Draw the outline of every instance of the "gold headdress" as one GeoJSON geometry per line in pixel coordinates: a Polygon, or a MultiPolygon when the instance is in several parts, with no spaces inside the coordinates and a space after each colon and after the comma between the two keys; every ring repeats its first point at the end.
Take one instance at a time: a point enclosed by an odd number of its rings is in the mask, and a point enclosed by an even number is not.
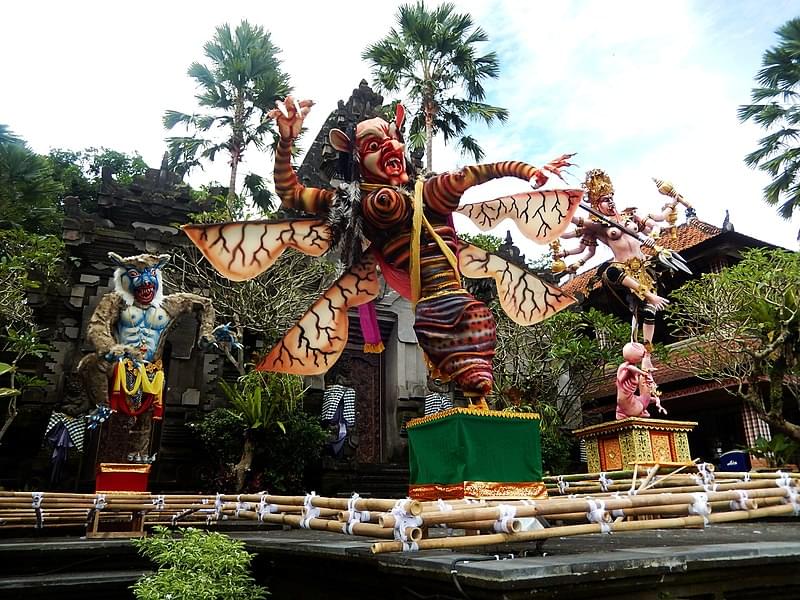
{"type": "Polygon", "coordinates": [[[606,196],[613,195],[614,191],[613,185],[609,176],[602,169],[592,169],[586,173],[586,177],[583,186],[587,193],[589,201],[592,207],[597,209],[599,204],[600,199],[606,196]]]}

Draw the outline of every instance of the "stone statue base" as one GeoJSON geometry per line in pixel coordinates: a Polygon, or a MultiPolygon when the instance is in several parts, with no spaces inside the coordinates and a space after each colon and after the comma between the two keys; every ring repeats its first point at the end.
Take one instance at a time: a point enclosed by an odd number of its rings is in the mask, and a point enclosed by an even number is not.
{"type": "Polygon", "coordinates": [[[682,466],[692,463],[687,434],[697,426],[697,422],[667,420],[636,417],[629,418],[598,424],[573,431],[574,435],[585,442],[588,472],[595,473],[627,469],[634,464],[646,465],[659,464],[663,466],[682,466]]]}
{"type": "Polygon", "coordinates": [[[471,408],[454,408],[407,422],[410,473],[409,496],[414,499],[423,500],[478,498],[543,498],[548,495],[542,480],[542,471],[538,414],[478,410],[471,408]]]}

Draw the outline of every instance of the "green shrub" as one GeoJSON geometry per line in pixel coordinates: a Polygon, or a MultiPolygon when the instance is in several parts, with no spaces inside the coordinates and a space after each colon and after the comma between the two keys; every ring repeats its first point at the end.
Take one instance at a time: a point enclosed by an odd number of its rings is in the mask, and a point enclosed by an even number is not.
{"type": "Polygon", "coordinates": [[[192,528],[178,530],[177,538],[167,527],[156,526],[152,536],[132,540],[140,554],[157,564],[157,573],[142,576],[132,588],[137,600],[257,600],[265,598],[268,594],[266,589],[256,584],[250,572],[250,563],[253,555],[245,551],[243,542],[236,541],[220,533],[211,533],[192,528]]]}
{"type": "Polygon", "coordinates": [[[327,431],[322,428],[319,418],[297,410],[284,419],[285,434],[260,432],[257,441],[253,473],[253,480],[250,487],[254,489],[268,490],[272,493],[299,493],[313,488],[315,483],[309,480],[312,469],[319,465],[321,453],[328,436],[327,431]]]}
{"type": "MultiPolygon", "coordinates": [[[[321,453],[328,436],[327,432],[321,427],[319,419],[299,409],[283,417],[285,432],[276,427],[268,431],[262,429],[254,432],[255,452],[248,488],[255,490],[267,490],[273,493],[299,493],[313,488],[313,482],[309,480],[309,473],[319,464],[321,453]]],[[[242,452],[242,438],[245,426],[242,420],[228,409],[219,408],[210,412],[191,426],[207,451],[204,455],[210,463],[202,471],[202,485],[209,491],[230,490],[235,484],[234,467],[242,452]]]]}

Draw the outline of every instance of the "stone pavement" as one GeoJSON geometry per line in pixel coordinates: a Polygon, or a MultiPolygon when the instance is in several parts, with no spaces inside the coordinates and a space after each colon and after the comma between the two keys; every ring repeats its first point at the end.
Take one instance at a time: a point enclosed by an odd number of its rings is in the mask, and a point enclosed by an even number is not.
{"type": "MultiPolygon", "coordinates": [[[[800,598],[800,520],[714,525],[706,529],[661,530],[548,539],[537,552],[536,544],[480,549],[474,552],[434,551],[373,555],[369,548],[372,540],[318,531],[233,528],[226,532],[244,542],[255,555],[254,570],[258,580],[270,587],[272,600],[339,599],[428,599],[605,598],[727,600],[800,598]]],[[[84,540],[77,538],[0,539],[0,598],[131,598],[126,588],[148,568],[126,540],[84,540]]]]}

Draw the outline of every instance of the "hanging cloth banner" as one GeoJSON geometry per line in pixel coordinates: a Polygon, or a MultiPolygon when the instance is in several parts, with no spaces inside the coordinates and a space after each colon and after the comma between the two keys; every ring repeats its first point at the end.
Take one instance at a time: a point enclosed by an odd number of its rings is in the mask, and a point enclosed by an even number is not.
{"type": "Polygon", "coordinates": [[[153,420],[160,420],[163,416],[163,399],[164,375],[160,360],[154,363],[135,363],[128,359],[124,359],[115,366],[110,400],[111,408],[129,416],[137,416],[142,414],[153,407],[153,420]],[[128,399],[141,391],[142,395],[142,401],[138,408],[133,408],[128,399]],[[136,374],[130,389],[127,384],[127,373],[136,374]]]}

